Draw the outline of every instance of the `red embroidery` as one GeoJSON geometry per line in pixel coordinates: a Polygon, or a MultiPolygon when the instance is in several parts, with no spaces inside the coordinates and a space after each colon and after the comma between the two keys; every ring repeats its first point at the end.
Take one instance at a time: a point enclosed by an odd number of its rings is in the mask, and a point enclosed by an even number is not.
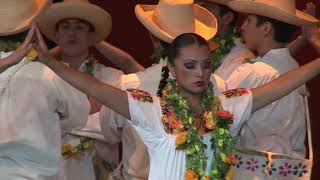
{"type": "Polygon", "coordinates": [[[246,89],[240,88],[236,89],[234,89],[223,92],[223,93],[225,96],[225,97],[229,98],[243,96],[241,95],[247,94],[250,92],[246,89]]]}

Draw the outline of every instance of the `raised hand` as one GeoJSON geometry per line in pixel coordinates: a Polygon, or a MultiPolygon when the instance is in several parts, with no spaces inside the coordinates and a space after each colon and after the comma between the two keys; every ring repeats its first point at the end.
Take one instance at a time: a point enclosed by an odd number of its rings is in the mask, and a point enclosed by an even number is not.
{"type": "MultiPolygon", "coordinates": [[[[320,32],[317,25],[312,25],[314,26],[306,26],[302,27],[302,37],[310,43],[312,44],[315,42],[313,41],[318,41],[320,38],[320,32]]],[[[314,3],[310,2],[308,4],[307,2],[306,9],[303,11],[310,15],[315,17],[316,13],[316,7],[314,3]]]]}
{"type": "Polygon", "coordinates": [[[33,44],[33,48],[35,48],[38,54],[38,61],[45,63],[51,60],[55,60],[54,59],[50,53],[46,44],[39,29],[38,29],[37,25],[34,25],[35,33],[35,43],[33,44]]]}
{"type": "Polygon", "coordinates": [[[31,51],[32,47],[32,41],[34,40],[35,36],[35,25],[32,25],[24,41],[11,55],[7,57],[11,62],[13,64],[15,64],[19,62],[31,51]]]}

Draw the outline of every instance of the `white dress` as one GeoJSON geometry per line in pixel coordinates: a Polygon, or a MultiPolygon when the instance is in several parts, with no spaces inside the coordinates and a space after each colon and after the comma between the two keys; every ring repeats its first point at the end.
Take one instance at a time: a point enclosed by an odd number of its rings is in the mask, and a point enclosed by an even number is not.
{"type": "MultiPolygon", "coordinates": [[[[31,179],[42,180],[55,179],[59,169],[59,162],[61,155],[60,149],[61,141],[61,129],[67,131],[76,128],[81,128],[85,123],[90,110],[86,95],[82,93],[68,84],[60,78],[50,69],[41,63],[37,62],[30,62],[26,58],[20,63],[29,62],[17,69],[19,64],[9,68],[4,72],[0,74],[0,84],[4,85],[3,93],[0,96],[0,180],[12,180],[31,179]]],[[[1,58],[9,55],[1,53],[1,58]]]]}
{"type": "MultiPolygon", "coordinates": [[[[184,150],[176,150],[175,140],[175,136],[165,132],[161,119],[162,109],[161,111],[160,101],[157,97],[153,96],[153,103],[137,101],[128,92],[128,98],[131,120],[133,126],[144,143],[147,147],[150,159],[150,165],[149,180],[183,180],[184,178],[186,156],[184,150]]],[[[250,90],[248,93],[238,97],[228,98],[223,95],[219,96],[224,110],[231,112],[234,116],[234,120],[231,129],[231,134],[236,134],[239,132],[241,125],[250,117],[252,106],[252,95],[250,90]]],[[[208,161],[212,160],[213,150],[207,149],[206,156],[211,157],[208,161]]],[[[204,142],[210,147],[209,136],[204,135],[204,142]]],[[[207,163],[207,174],[211,163],[207,163]]]]}
{"type": "MultiPolygon", "coordinates": [[[[112,143],[118,143],[122,142],[123,151],[122,156],[123,166],[122,173],[125,179],[130,180],[142,180],[147,178],[149,173],[149,157],[145,146],[130,122],[122,116],[108,108],[103,106],[100,113],[101,125],[102,131],[106,141],[112,143]]],[[[141,72],[125,75],[120,76],[120,88],[124,90],[130,88],[136,88],[144,90],[149,92],[154,95],[158,94],[157,93],[161,76],[161,72],[163,65],[163,61],[160,61],[160,63],[154,65],[141,72]]],[[[210,77],[215,87],[214,90],[215,94],[219,94],[226,90],[226,86],[223,80],[214,74],[210,77]]]]}

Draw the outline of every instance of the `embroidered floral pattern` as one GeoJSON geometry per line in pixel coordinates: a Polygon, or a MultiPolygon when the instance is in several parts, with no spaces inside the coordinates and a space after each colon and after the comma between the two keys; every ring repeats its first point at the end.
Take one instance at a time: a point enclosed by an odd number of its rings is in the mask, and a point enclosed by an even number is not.
{"type": "Polygon", "coordinates": [[[137,89],[136,89],[131,88],[127,89],[128,93],[129,91],[133,99],[143,102],[147,102],[152,103],[153,101],[151,94],[145,91],[137,89]]]}
{"type": "MultiPolygon", "coordinates": [[[[275,173],[277,170],[274,164],[271,164],[271,166],[267,172],[269,176],[275,173]]],[[[262,170],[260,170],[264,173],[265,173],[265,169],[268,165],[269,163],[268,159],[267,161],[264,161],[266,162],[262,164],[262,170]]]]}
{"type": "Polygon", "coordinates": [[[238,97],[249,93],[247,89],[239,88],[238,89],[234,89],[223,92],[223,93],[225,96],[225,97],[229,98],[238,97]]]}
{"type": "Polygon", "coordinates": [[[250,160],[246,162],[246,169],[252,171],[252,172],[256,171],[259,167],[258,160],[257,160],[253,158],[250,159],[250,160]]]}
{"type": "Polygon", "coordinates": [[[301,177],[308,172],[306,169],[307,166],[305,164],[299,163],[298,165],[294,167],[294,169],[293,174],[299,177],[301,177]]]}
{"type": "Polygon", "coordinates": [[[240,168],[243,164],[243,162],[242,157],[236,154],[235,156],[236,160],[236,164],[232,165],[238,168],[240,168]]]}
{"type": "Polygon", "coordinates": [[[283,165],[279,167],[279,174],[283,176],[287,176],[291,174],[292,172],[292,165],[288,164],[289,163],[284,163],[283,165]]]}
{"type": "Polygon", "coordinates": [[[251,156],[245,155],[243,157],[241,153],[235,153],[236,164],[232,166],[236,168],[246,170],[251,172],[260,173],[266,175],[266,172],[269,177],[276,176],[292,177],[290,176],[300,177],[305,176],[308,172],[309,167],[310,169],[310,165],[304,163],[298,162],[300,163],[291,162],[293,163],[285,162],[281,161],[283,160],[278,160],[274,159],[269,169],[266,169],[267,165],[268,167],[269,161],[265,158],[255,158],[251,156]]]}

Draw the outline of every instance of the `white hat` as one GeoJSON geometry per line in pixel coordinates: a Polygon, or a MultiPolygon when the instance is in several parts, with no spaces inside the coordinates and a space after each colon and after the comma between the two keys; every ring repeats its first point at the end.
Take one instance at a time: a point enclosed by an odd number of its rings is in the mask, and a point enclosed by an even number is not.
{"type": "Polygon", "coordinates": [[[160,0],[157,5],[146,5],[140,4],[136,5],[135,10],[136,15],[140,22],[154,35],[160,39],[166,42],[170,43],[176,37],[181,34],[186,33],[195,33],[201,36],[207,40],[209,40],[213,38],[217,32],[217,21],[213,14],[212,14],[206,9],[194,4],[193,0],[160,0]]]}
{"type": "Polygon", "coordinates": [[[93,37],[90,41],[90,44],[94,44],[103,40],[111,33],[112,22],[110,14],[98,6],[90,3],[88,0],[64,0],[64,2],[54,3],[39,19],[38,24],[40,29],[50,40],[55,41],[55,36],[56,26],[58,22],[64,19],[71,18],[75,18],[80,19],[86,21],[91,24],[94,28],[94,33],[93,37]]]}

